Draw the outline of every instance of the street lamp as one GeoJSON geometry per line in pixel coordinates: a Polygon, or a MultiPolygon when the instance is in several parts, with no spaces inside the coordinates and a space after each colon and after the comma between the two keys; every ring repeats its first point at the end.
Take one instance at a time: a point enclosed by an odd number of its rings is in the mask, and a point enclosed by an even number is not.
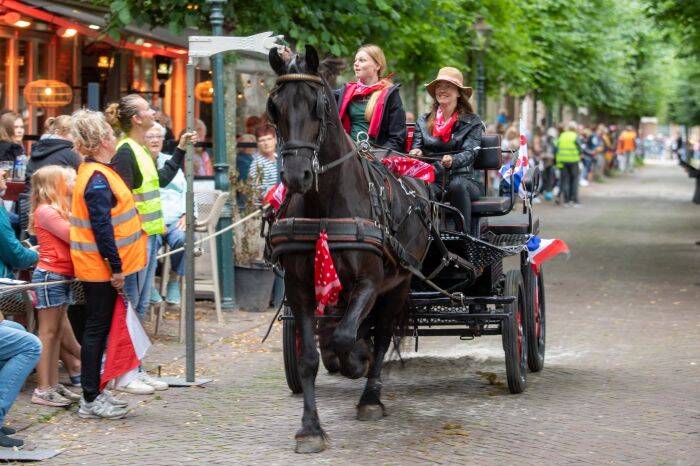
{"type": "Polygon", "coordinates": [[[478,16],[476,21],[473,26],[476,33],[476,41],[475,48],[477,48],[477,84],[478,112],[483,121],[486,117],[485,76],[483,58],[484,49],[492,33],[492,27],[487,23],[485,21],[482,16],[478,16]]]}
{"type": "MultiPolygon", "coordinates": [[[[230,192],[229,167],[227,156],[225,134],[225,120],[223,74],[223,53],[211,56],[213,76],[213,94],[218,97],[213,101],[213,127],[214,175],[215,189],[225,192],[230,192]]],[[[225,309],[231,309],[235,307],[233,252],[233,241],[231,233],[216,238],[219,255],[219,270],[211,273],[218,273],[221,286],[221,307],[225,309]]],[[[212,36],[221,36],[224,18],[223,11],[225,0],[206,0],[211,6],[210,22],[212,26],[212,36]]],[[[228,227],[232,222],[232,210],[230,200],[222,209],[217,229],[218,230],[228,227]]]]}

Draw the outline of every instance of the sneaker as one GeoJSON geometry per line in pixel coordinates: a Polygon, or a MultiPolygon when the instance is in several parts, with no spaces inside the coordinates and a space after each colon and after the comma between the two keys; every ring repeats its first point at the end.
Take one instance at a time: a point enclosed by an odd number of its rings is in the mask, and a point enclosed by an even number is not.
{"type": "Polygon", "coordinates": [[[118,398],[114,396],[111,392],[107,390],[103,390],[102,394],[105,399],[111,404],[114,406],[120,407],[124,407],[124,408],[128,407],[128,402],[124,400],[118,398]]]}
{"type": "Polygon", "coordinates": [[[19,439],[15,439],[10,437],[3,433],[0,433],[0,447],[9,448],[20,448],[24,445],[24,441],[19,439]]]}
{"type": "Polygon", "coordinates": [[[34,390],[31,399],[32,403],[46,406],[57,407],[69,407],[72,403],[70,400],[64,397],[53,389],[54,388],[50,388],[45,391],[41,391],[37,389],[34,390]]]}
{"type": "Polygon", "coordinates": [[[158,304],[158,303],[162,302],[162,297],[153,285],[151,288],[150,297],[149,299],[151,304],[158,304]]]}
{"type": "Polygon", "coordinates": [[[580,180],[579,181],[579,186],[584,187],[585,187],[589,186],[589,182],[587,180],[583,179],[582,179],[580,180]]]}
{"type": "Polygon", "coordinates": [[[128,413],[127,409],[110,404],[104,394],[100,394],[94,401],[88,402],[82,397],[80,401],[80,406],[78,410],[78,416],[84,419],[96,418],[109,419],[119,419],[125,417],[128,413]]]}
{"type": "Polygon", "coordinates": [[[583,206],[580,203],[576,202],[571,205],[575,208],[580,208],[583,206]]]}
{"type": "Polygon", "coordinates": [[[154,390],[161,391],[168,389],[169,385],[165,382],[155,379],[146,372],[144,371],[138,373],[137,379],[141,382],[146,384],[154,389],[154,390]]]}
{"type": "Polygon", "coordinates": [[[175,305],[180,304],[181,299],[180,290],[180,284],[178,280],[174,281],[170,281],[167,283],[167,287],[166,302],[170,304],[174,304],[175,305]]]}
{"type": "Polygon", "coordinates": [[[16,430],[13,428],[7,426],[4,426],[0,427],[0,433],[4,434],[5,435],[12,435],[16,433],[16,430]]]}
{"type": "Polygon", "coordinates": [[[81,374],[76,374],[78,375],[69,375],[71,386],[76,387],[81,387],[81,374]]]}
{"type": "Polygon", "coordinates": [[[81,396],[67,389],[66,387],[59,383],[54,388],[55,391],[62,396],[72,402],[77,402],[81,400],[81,396]]]}
{"type": "Polygon", "coordinates": [[[117,386],[115,390],[119,391],[139,395],[149,395],[155,392],[154,388],[138,379],[130,381],[127,385],[121,386],[117,386]]]}

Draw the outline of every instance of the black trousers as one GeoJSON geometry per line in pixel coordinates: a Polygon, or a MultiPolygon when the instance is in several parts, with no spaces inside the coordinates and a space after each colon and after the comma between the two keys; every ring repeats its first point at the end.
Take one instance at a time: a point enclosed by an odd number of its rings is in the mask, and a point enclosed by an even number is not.
{"type": "Polygon", "coordinates": [[[86,306],[85,324],[82,341],[81,354],[81,383],[85,400],[89,402],[94,400],[100,392],[99,388],[101,363],[109,332],[118,291],[108,282],[83,282],[85,292],[86,306]]]}
{"type": "Polygon", "coordinates": [[[561,191],[564,197],[564,202],[573,202],[578,203],[578,190],[580,173],[579,172],[579,162],[572,162],[570,163],[564,163],[560,171],[560,175],[561,191]]]}
{"type": "Polygon", "coordinates": [[[451,204],[461,212],[465,221],[465,231],[470,234],[471,228],[471,201],[476,200],[482,196],[483,188],[475,181],[464,175],[451,176],[447,186],[447,196],[451,204]]]}

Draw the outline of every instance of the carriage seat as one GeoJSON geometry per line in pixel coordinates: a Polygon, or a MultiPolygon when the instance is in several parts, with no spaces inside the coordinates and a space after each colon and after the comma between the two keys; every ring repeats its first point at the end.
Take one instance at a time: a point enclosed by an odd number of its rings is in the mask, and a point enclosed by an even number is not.
{"type": "MultiPolygon", "coordinates": [[[[480,150],[478,152],[474,164],[474,170],[484,170],[484,180],[488,184],[488,170],[499,170],[502,164],[501,143],[500,135],[496,134],[484,134],[482,137],[480,150]]],[[[472,202],[472,215],[476,217],[505,215],[512,209],[511,196],[496,196],[494,197],[483,197],[472,202]]],[[[489,186],[485,184],[485,190],[489,186]]]]}
{"type": "Polygon", "coordinates": [[[516,213],[518,214],[513,213],[506,216],[492,217],[484,217],[480,219],[479,226],[479,230],[482,234],[489,231],[497,235],[512,234],[537,234],[539,231],[539,218],[533,218],[532,232],[529,231],[529,219],[527,214],[516,213]]]}
{"type": "Polygon", "coordinates": [[[472,202],[472,214],[477,216],[496,215],[502,215],[508,212],[510,205],[510,197],[482,197],[472,202]]]}

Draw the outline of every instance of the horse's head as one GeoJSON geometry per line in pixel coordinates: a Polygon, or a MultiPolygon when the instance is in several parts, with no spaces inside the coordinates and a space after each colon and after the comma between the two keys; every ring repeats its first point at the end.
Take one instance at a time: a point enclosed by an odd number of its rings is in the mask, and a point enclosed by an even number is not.
{"type": "Polygon", "coordinates": [[[277,127],[281,143],[282,168],[281,173],[282,181],[292,193],[304,193],[312,187],[319,165],[318,155],[325,136],[326,126],[331,115],[329,90],[318,73],[319,61],[317,51],[307,44],[305,56],[294,55],[288,63],[280,57],[276,48],[272,48],[269,54],[269,63],[278,76],[276,85],[269,97],[267,107],[269,117],[277,127]]]}

